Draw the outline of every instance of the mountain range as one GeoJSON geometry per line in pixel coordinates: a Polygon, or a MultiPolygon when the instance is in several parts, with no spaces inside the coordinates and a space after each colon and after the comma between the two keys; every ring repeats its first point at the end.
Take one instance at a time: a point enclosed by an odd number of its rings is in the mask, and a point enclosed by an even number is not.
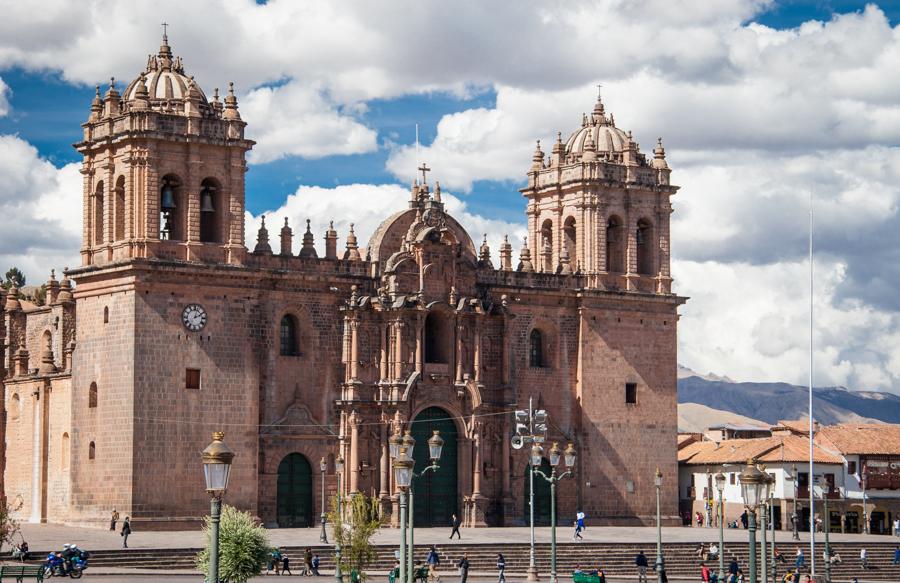
{"type": "MultiPolygon", "coordinates": [[[[768,424],[773,424],[782,419],[797,419],[806,417],[808,409],[808,387],[779,382],[736,382],[728,378],[715,375],[701,375],[683,367],[679,367],[678,384],[679,422],[692,427],[702,423],[703,415],[710,414],[710,424],[723,422],[721,413],[731,413],[768,424]],[[691,403],[698,404],[719,411],[707,412],[695,407],[682,407],[691,403]]],[[[873,422],[900,423],[900,397],[891,393],[870,391],[853,391],[843,387],[813,387],[813,418],[823,424],[848,423],[869,423],[873,422]]]]}

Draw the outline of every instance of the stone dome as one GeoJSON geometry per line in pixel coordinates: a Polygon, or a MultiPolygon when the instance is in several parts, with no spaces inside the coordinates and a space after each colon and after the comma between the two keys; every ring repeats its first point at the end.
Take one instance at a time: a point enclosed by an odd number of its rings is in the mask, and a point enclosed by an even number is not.
{"type": "Polygon", "coordinates": [[[605,158],[604,153],[609,154],[621,153],[626,150],[631,139],[626,132],[616,127],[612,114],[607,116],[602,102],[598,96],[598,100],[591,114],[583,116],[581,128],[572,133],[565,144],[565,151],[567,155],[579,157],[587,150],[592,149],[599,158],[605,158]]]}
{"type": "Polygon", "coordinates": [[[171,100],[184,100],[191,91],[199,100],[203,108],[209,108],[209,102],[199,85],[194,82],[193,78],[185,74],[183,65],[180,57],[174,57],[165,35],[158,54],[148,56],[147,68],[128,85],[123,95],[124,102],[133,102],[138,96],[142,79],[147,90],[147,97],[152,105],[171,100]]]}

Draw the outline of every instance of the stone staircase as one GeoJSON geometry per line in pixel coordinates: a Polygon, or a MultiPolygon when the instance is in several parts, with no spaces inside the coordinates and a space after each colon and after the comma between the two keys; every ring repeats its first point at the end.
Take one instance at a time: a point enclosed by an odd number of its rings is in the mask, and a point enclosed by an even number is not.
{"type": "MultiPolygon", "coordinates": [[[[599,566],[610,576],[635,576],[634,557],[642,549],[651,565],[655,562],[655,544],[623,543],[577,543],[565,542],[558,545],[558,571],[565,580],[579,564],[583,569],[595,569],[599,566]]],[[[457,562],[464,552],[470,561],[470,573],[496,573],[496,555],[502,551],[506,560],[507,572],[513,575],[524,575],[529,564],[529,547],[528,543],[490,544],[474,544],[457,543],[436,545],[441,561],[441,572],[455,579],[457,562]]],[[[833,581],[850,581],[854,576],[870,580],[900,581],[900,566],[892,566],[894,547],[893,543],[833,543],[832,548],[841,555],[845,562],[832,568],[833,581]],[[859,563],[859,550],[864,546],[868,549],[870,569],[863,573],[859,563]]],[[[90,566],[162,570],[193,570],[198,549],[125,549],[92,551],[90,566]]],[[[683,577],[699,580],[699,562],[694,553],[697,543],[669,543],[662,546],[669,577],[683,577]]],[[[372,573],[386,573],[394,564],[394,546],[377,546],[376,559],[368,571],[372,573]]],[[[725,568],[733,553],[746,574],[748,554],[747,544],[725,543],[725,568]]],[[[550,572],[550,545],[545,543],[536,545],[535,563],[542,577],[550,572]]],[[[333,546],[317,545],[308,547],[321,558],[320,572],[333,571],[333,546]]],[[[792,564],[797,543],[780,543],[779,548],[790,561],[786,564],[778,564],[778,580],[792,564]]],[[[294,573],[300,572],[305,547],[281,547],[291,559],[294,573]]],[[[416,547],[415,559],[423,562],[429,547],[422,545],[416,547]]],[[[717,560],[707,563],[712,570],[717,568],[717,560]]],[[[816,564],[820,574],[824,572],[821,562],[816,564]]],[[[801,544],[804,552],[808,552],[808,544],[801,544]]],[[[817,549],[823,548],[822,542],[817,542],[817,549]]],[[[45,551],[35,556],[47,556],[45,551]]],[[[8,560],[8,554],[0,557],[8,560]]]]}

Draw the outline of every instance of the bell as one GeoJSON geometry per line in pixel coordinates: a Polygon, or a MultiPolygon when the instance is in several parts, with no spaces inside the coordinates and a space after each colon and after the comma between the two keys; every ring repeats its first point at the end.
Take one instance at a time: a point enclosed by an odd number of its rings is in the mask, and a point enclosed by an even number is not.
{"type": "Polygon", "coordinates": [[[161,207],[163,211],[170,211],[175,209],[176,207],[174,196],[174,191],[172,187],[168,183],[163,186],[161,196],[161,207]]]}
{"type": "Polygon", "coordinates": [[[213,205],[212,196],[209,189],[205,189],[202,193],[201,198],[201,207],[200,211],[210,213],[216,211],[213,205]]]}

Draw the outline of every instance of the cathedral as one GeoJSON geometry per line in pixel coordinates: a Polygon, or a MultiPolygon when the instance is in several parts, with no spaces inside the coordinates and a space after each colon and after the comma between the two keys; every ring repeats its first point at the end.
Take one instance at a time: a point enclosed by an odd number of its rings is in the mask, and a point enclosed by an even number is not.
{"type": "MultiPolygon", "coordinates": [[[[45,303],[32,303],[14,286],[0,293],[0,432],[0,494],[23,521],[103,526],[114,508],[141,528],[195,528],[209,509],[200,456],[213,431],[222,431],[235,456],[226,502],[249,511],[271,528],[317,525],[323,502],[320,489],[377,497],[388,525],[398,523],[398,494],[390,464],[389,439],[397,432],[411,432],[417,469],[428,465],[426,440],[437,430],[445,441],[439,469],[416,481],[415,523],[445,527],[455,512],[468,527],[527,524],[530,447],[517,448],[515,410],[527,408],[530,400],[549,415],[545,449],[572,444],[578,454],[573,476],[558,484],[558,513],[564,523],[583,510],[590,524],[647,524],[655,520],[657,467],[662,474],[661,504],[664,521],[677,524],[676,327],[683,298],[673,294],[670,273],[670,199],[675,193],[661,140],[650,155],[643,154],[630,132],[620,130],[600,99],[565,141],[560,133],[547,155],[537,144],[523,186],[528,237],[516,253],[506,238],[495,256],[485,241],[477,243],[445,208],[439,184],[431,185],[425,172],[411,186],[408,204],[387,216],[364,246],[351,228],[340,251],[333,227],[320,238],[310,228],[273,217],[247,240],[244,230],[246,154],[252,149],[233,89],[207,97],[164,38],[159,50],[120,94],[114,80],[103,94],[98,86],[77,149],[83,156],[83,233],[80,265],[49,276],[45,303]]],[[[549,484],[536,478],[534,513],[538,525],[550,521],[549,484]]]]}

